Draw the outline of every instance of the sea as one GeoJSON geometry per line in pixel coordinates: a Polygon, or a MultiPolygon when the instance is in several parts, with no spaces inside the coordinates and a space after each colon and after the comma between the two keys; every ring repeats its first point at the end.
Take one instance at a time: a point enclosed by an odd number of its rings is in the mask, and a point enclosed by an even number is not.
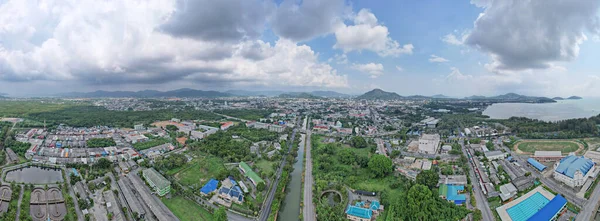
{"type": "Polygon", "coordinates": [[[578,118],[586,118],[600,114],[600,98],[585,98],[578,100],[562,100],[555,103],[541,103],[537,104],[525,103],[498,103],[490,105],[483,111],[483,115],[486,115],[493,119],[507,119],[511,117],[527,117],[527,118],[553,122],[562,120],[578,118]]]}

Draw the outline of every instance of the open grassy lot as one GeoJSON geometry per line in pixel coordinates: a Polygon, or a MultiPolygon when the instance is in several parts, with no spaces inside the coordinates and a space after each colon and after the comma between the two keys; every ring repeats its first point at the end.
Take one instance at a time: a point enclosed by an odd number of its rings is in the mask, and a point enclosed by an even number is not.
{"type": "Polygon", "coordinates": [[[579,148],[583,149],[583,145],[575,141],[567,140],[541,140],[537,141],[533,140],[525,140],[516,144],[516,148],[523,152],[529,153],[533,153],[536,151],[560,151],[564,154],[577,151],[579,148]]]}
{"type": "Polygon", "coordinates": [[[274,170],[272,165],[273,163],[272,161],[264,160],[265,159],[258,161],[255,164],[257,168],[260,172],[259,174],[262,173],[269,174],[274,173],[274,170]]]}
{"type": "Polygon", "coordinates": [[[213,220],[212,215],[205,209],[196,203],[181,196],[175,196],[168,200],[166,197],[161,198],[161,200],[174,214],[176,216],[182,221],[208,221],[213,220]]]}
{"type": "Polygon", "coordinates": [[[29,101],[0,101],[0,116],[9,117],[23,117],[28,115],[32,113],[49,112],[53,111],[62,110],[79,104],[72,102],[61,101],[55,100],[33,100],[29,101]]]}
{"type": "Polygon", "coordinates": [[[175,178],[183,185],[188,186],[193,186],[200,187],[212,178],[216,178],[221,174],[226,174],[227,172],[226,168],[224,167],[222,159],[215,157],[207,156],[209,157],[201,157],[196,159],[188,164],[190,166],[179,171],[175,174],[175,178]]]}

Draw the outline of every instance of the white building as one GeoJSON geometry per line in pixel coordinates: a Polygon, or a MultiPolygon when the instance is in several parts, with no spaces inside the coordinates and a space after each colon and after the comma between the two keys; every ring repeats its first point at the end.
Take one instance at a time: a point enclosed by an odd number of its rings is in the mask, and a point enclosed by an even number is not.
{"type": "Polygon", "coordinates": [[[510,183],[500,186],[499,191],[500,189],[500,198],[503,200],[501,201],[505,201],[517,195],[517,188],[511,183],[510,183]]]}
{"type": "Polygon", "coordinates": [[[437,151],[440,144],[440,135],[438,134],[423,134],[421,138],[419,140],[418,152],[420,153],[429,154],[435,154],[437,151]]]}
{"type": "Polygon", "coordinates": [[[134,125],[134,129],[138,131],[139,131],[145,130],[145,128],[143,124],[137,124],[139,125],[134,125]]]}
{"type": "Polygon", "coordinates": [[[562,182],[571,187],[576,187],[583,186],[586,181],[587,177],[594,177],[596,174],[595,168],[595,164],[593,161],[582,156],[580,157],[574,155],[570,155],[560,160],[554,164],[554,172],[553,177],[557,180],[562,182]]]}
{"type": "Polygon", "coordinates": [[[507,154],[501,151],[489,151],[484,153],[485,157],[489,160],[491,160],[504,159],[506,155],[507,154]]]}

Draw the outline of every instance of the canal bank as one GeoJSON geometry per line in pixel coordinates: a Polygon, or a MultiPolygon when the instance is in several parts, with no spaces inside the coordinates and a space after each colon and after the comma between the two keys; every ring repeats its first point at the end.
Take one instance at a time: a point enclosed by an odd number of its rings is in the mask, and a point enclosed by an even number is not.
{"type": "Polygon", "coordinates": [[[293,165],[293,170],[290,175],[290,181],[287,187],[286,192],[286,196],[280,211],[278,215],[278,220],[295,221],[299,220],[300,212],[300,205],[302,190],[302,182],[303,162],[304,154],[305,134],[301,134],[300,145],[299,143],[298,154],[293,165]]]}

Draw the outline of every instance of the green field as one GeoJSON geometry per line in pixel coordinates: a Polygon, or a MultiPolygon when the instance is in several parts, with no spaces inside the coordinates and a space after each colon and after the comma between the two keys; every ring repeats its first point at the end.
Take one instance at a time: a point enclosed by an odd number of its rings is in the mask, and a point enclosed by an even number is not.
{"type": "Polygon", "coordinates": [[[182,221],[208,221],[212,220],[212,215],[205,209],[199,205],[192,201],[182,197],[183,196],[175,196],[168,200],[166,197],[161,198],[161,200],[174,214],[176,216],[182,221]]]}
{"type": "Polygon", "coordinates": [[[226,168],[224,167],[222,159],[215,157],[202,157],[189,163],[192,165],[188,167],[179,171],[175,174],[175,178],[184,186],[194,186],[199,187],[203,186],[206,182],[212,178],[215,178],[224,173],[226,174],[227,172],[226,168]]]}
{"type": "Polygon", "coordinates": [[[576,151],[580,146],[574,141],[523,141],[518,144],[518,149],[524,152],[534,153],[536,151],[560,151],[563,153],[567,153],[576,151]]]}
{"type": "Polygon", "coordinates": [[[62,110],[79,104],[73,102],[53,100],[49,99],[50,100],[42,100],[20,101],[0,101],[0,116],[9,117],[23,117],[29,114],[35,113],[48,112],[62,110]]]}
{"type": "Polygon", "coordinates": [[[260,174],[264,172],[265,174],[269,174],[274,173],[273,165],[272,167],[273,162],[265,160],[261,160],[255,163],[255,164],[257,168],[260,172],[258,173],[260,174]]]}

